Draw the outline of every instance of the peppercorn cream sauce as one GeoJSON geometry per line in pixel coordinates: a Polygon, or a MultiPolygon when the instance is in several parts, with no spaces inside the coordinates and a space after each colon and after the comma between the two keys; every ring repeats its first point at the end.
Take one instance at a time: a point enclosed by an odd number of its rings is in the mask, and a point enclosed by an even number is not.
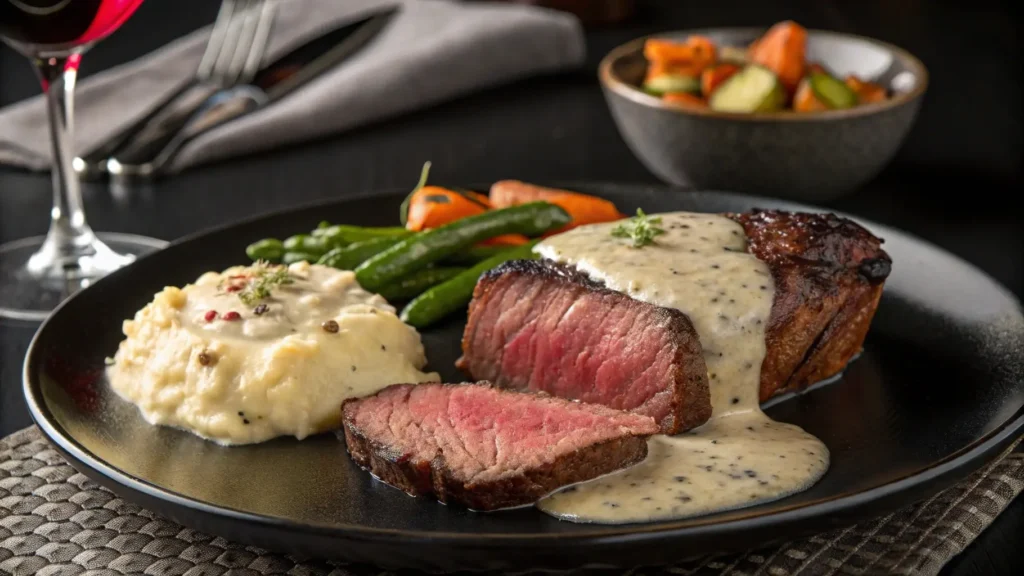
{"type": "Polygon", "coordinates": [[[774,296],[774,285],[767,265],[746,252],[746,239],[742,226],[724,216],[683,212],[660,214],[662,234],[654,236],[652,244],[633,248],[630,239],[611,235],[618,223],[582,226],[544,240],[534,249],[543,257],[576,267],[608,287],[645,302],[680,310],[691,320],[699,337],[708,369],[713,415],[702,427],[676,436],[657,435],[648,440],[648,458],[632,467],[558,491],[537,503],[540,510],[565,520],[613,524],[675,519],[759,504],[805,490],[816,482],[829,467],[829,451],[821,441],[796,426],[771,420],[759,408],[760,368],[766,352],[765,332],[774,296]]]}
{"type": "Polygon", "coordinates": [[[114,392],[136,405],[148,423],[181,428],[222,444],[248,444],[288,435],[300,438],[340,427],[341,405],[346,398],[370,395],[391,384],[439,381],[438,374],[421,372],[427,362],[418,332],[398,319],[394,310],[382,297],[363,290],[355,280],[354,273],[302,262],[287,267],[291,282],[272,286],[267,297],[246,303],[239,296],[264,269],[257,265],[207,273],[185,287],[166,287],[154,299],[123,324],[124,338],[108,370],[108,379],[114,392]]]}

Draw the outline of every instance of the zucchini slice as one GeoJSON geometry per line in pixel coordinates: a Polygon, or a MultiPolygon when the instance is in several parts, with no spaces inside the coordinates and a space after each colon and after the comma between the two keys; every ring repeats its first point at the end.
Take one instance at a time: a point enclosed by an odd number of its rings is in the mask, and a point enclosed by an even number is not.
{"type": "Polygon", "coordinates": [[[642,87],[644,91],[656,96],[661,96],[667,93],[683,92],[690,93],[700,93],[700,80],[695,77],[678,74],[661,74],[650,79],[645,82],[642,87]]]}
{"type": "Polygon", "coordinates": [[[775,74],[766,68],[756,65],[749,65],[733,75],[724,82],[714,91],[709,100],[709,107],[716,111],[748,113],[757,112],[768,112],[778,110],[784,105],[786,96],[785,91],[775,74]]]}
{"type": "Polygon", "coordinates": [[[812,72],[809,76],[809,83],[816,96],[827,106],[831,109],[841,109],[855,107],[858,103],[857,94],[843,82],[826,73],[818,72],[812,72]]]}

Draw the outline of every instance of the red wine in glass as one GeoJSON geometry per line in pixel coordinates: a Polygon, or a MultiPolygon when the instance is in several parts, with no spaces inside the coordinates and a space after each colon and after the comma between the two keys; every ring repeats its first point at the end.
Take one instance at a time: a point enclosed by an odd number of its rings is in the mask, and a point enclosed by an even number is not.
{"type": "Polygon", "coordinates": [[[136,10],[143,0],[0,0],[0,35],[23,52],[36,53],[67,50],[92,43],[108,35],[115,30],[136,10]]]}
{"type": "Polygon", "coordinates": [[[40,321],[69,295],[107,274],[130,263],[137,256],[161,247],[162,241],[126,234],[95,234],[86,222],[79,184],[73,168],[72,91],[83,52],[93,43],[112,33],[138,8],[143,0],[0,0],[0,39],[31,60],[42,85],[49,113],[53,160],[54,201],[49,232],[45,237],[28,238],[0,245],[0,317],[40,321]]]}

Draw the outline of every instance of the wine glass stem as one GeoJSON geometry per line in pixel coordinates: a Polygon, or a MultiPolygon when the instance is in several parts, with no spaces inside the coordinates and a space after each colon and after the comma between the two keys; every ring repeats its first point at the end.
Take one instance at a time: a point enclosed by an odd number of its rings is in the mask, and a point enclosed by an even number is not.
{"type": "Polygon", "coordinates": [[[73,168],[74,149],[73,126],[73,96],[80,59],[80,55],[76,53],[62,57],[35,58],[35,67],[44,92],[48,110],[53,157],[53,206],[51,212],[51,223],[44,246],[29,263],[29,271],[50,276],[61,269],[74,268],[81,257],[92,255],[95,251],[96,236],[86,222],[79,182],[73,168]]]}

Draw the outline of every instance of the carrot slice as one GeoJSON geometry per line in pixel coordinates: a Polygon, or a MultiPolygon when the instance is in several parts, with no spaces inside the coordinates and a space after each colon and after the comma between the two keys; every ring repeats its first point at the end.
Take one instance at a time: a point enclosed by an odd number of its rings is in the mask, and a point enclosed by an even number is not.
{"type": "Polygon", "coordinates": [[[793,100],[793,107],[795,111],[802,112],[808,112],[828,110],[828,106],[818,98],[811,86],[809,80],[806,78],[800,82],[793,100]]]}
{"type": "Polygon", "coordinates": [[[438,227],[466,217],[482,213],[489,209],[490,205],[486,196],[470,192],[462,193],[437,186],[424,186],[413,194],[409,202],[406,226],[408,230],[419,231],[438,227]]]}
{"type": "Polygon", "coordinates": [[[549,234],[561,232],[580,225],[613,221],[625,218],[612,202],[593,196],[575,192],[539,186],[516,180],[505,180],[494,183],[490,189],[490,200],[493,208],[503,208],[536,201],[547,201],[564,209],[573,219],[570,224],[549,234]]]}
{"type": "Polygon", "coordinates": [[[774,25],[759,39],[752,45],[749,54],[751,61],[772,70],[787,89],[792,94],[803,76],[806,65],[805,61],[807,33],[803,27],[792,21],[784,21],[774,25]]]}
{"type": "Polygon", "coordinates": [[[662,101],[690,106],[707,107],[706,101],[700,97],[693,94],[677,92],[663,94],[662,101]]]}
{"type": "Polygon", "coordinates": [[[850,75],[845,78],[845,84],[857,94],[859,103],[872,103],[884,101],[887,96],[885,88],[878,84],[860,80],[856,75],[850,75]]]}
{"type": "Polygon", "coordinates": [[[713,41],[703,36],[696,35],[688,37],[683,43],[664,39],[648,39],[644,46],[644,56],[653,67],[659,65],[664,68],[658,73],[681,73],[695,76],[714,63],[716,56],[716,47],[713,41]]]}
{"type": "Polygon", "coordinates": [[[701,76],[701,91],[704,97],[708,98],[715,89],[740,69],[737,65],[727,63],[705,69],[701,76]]]}
{"type": "Polygon", "coordinates": [[[691,58],[691,50],[685,43],[664,39],[651,38],[645,41],[644,48],[644,55],[647,60],[652,62],[663,61],[689,61],[691,58]]]}
{"type": "Polygon", "coordinates": [[[649,82],[656,77],[668,74],[697,77],[701,75],[701,66],[691,63],[685,63],[666,61],[654,61],[649,63],[645,77],[645,83],[649,82]]]}
{"type": "Polygon", "coordinates": [[[716,47],[713,41],[709,38],[698,35],[694,35],[687,38],[686,44],[690,49],[693,61],[703,63],[707,66],[711,65],[716,60],[716,47]]]}
{"type": "Polygon", "coordinates": [[[520,246],[529,242],[529,238],[520,234],[508,234],[500,236],[494,237],[479,243],[482,246],[520,246]]]}

